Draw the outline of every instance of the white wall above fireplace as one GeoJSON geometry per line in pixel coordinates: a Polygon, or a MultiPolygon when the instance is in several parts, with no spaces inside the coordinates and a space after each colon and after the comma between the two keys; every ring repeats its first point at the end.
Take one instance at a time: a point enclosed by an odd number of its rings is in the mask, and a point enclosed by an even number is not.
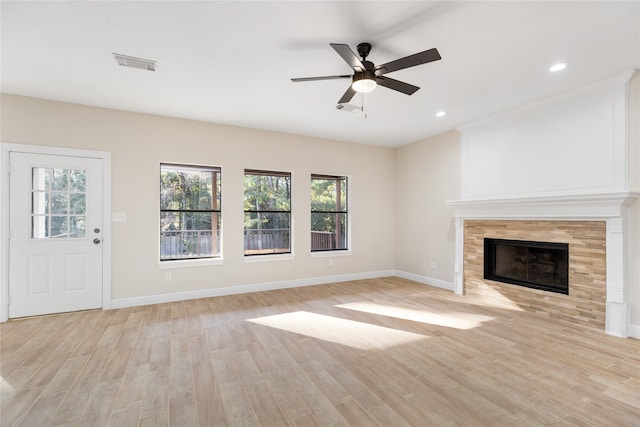
{"type": "Polygon", "coordinates": [[[610,193],[628,190],[627,129],[628,116],[628,82],[634,73],[630,72],[564,95],[529,105],[461,128],[461,199],[519,197],[549,195],[563,195],[593,193],[610,193]]]}

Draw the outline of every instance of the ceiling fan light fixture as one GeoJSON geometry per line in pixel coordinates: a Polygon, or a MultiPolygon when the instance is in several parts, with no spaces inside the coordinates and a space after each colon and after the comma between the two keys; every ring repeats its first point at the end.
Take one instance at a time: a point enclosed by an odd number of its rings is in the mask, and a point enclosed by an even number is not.
{"type": "Polygon", "coordinates": [[[371,92],[372,91],[376,88],[377,84],[374,80],[370,79],[362,79],[354,82],[353,81],[352,87],[356,92],[365,93],[371,92]]]}
{"type": "Polygon", "coordinates": [[[353,78],[352,88],[357,92],[362,93],[367,93],[372,91],[376,88],[377,84],[375,80],[374,81],[375,74],[371,72],[367,71],[368,72],[356,73],[353,78]]]}

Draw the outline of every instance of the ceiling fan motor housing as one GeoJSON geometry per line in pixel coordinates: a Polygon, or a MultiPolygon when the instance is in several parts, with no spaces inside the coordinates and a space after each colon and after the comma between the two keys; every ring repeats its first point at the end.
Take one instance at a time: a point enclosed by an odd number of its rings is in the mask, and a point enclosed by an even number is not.
{"type": "Polygon", "coordinates": [[[363,59],[364,60],[368,56],[370,52],[372,47],[370,43],[368,43],[364,42],[357,45],[357,49],[359,54],[363,59]]]}
{"type": "Polygon", "coordinates": [[[354,73],[352,81],[355,82],[361,80],[373,80],[375,81],[376,76],[374,71],[364,70],[366,71],[360,72],[356,72],[354,73]]]}

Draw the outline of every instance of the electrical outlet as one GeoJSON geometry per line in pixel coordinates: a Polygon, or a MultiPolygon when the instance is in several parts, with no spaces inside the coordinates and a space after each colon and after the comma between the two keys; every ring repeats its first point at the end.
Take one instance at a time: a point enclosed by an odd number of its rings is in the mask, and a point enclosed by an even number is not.
{"type": "Polygon", "coordinates": [[[437,268],[437,263],[435,261],[431,261],[430,263],[430,267],[432,270],[436,270],[437,268]]]}
{"type": "Polygon", "coordinates": [[[172,273],[165,273],[164,278],[165,276],[165,281],[169,282],[172,281],[172,273]]]}
{"type": "Polygon", "coordinates": [[[334,266],[334,262],[333,259],[329,259],[328,262],[328,267],[332,267],[334,266]]]}

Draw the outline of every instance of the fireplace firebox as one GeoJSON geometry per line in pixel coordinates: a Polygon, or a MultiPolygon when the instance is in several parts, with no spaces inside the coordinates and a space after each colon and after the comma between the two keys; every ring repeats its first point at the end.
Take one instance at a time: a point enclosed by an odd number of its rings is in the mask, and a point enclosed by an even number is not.
{"type": "Polygon", "coordinates": [[[568,270],[569,265],[568,258],[568,244],[558,243],[484,238],[484,279],[492,280],[537,289],[569,295],[568,270]]]}

